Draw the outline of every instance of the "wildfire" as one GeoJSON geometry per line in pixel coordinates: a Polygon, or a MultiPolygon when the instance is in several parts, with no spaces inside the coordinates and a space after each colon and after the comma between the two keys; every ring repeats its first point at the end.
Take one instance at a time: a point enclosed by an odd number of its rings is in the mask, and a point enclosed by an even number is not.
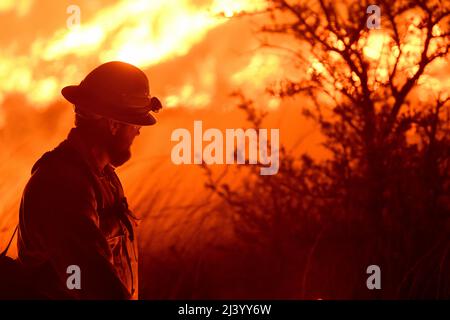
{"type": "MultiPolygon", "coordinates": [[[[216,0],[208,5],[198,5],[189,0],[171,0],[157,1],[137,0],[133,1],[123,0],[111,6],[103,8],[86,21],[81,18],[81,25],[74,27],[62,26],[49,37],[40,37],[31,42],[27,49],[19,51],[12,45],[6,48],[0,55],[0,101],[6,94],[14,92],[23,93],[34,107],[42,107],[59,98],[59,89],[65,85],[78,82],[94,65],[111,60],[118,60],[128,62],[144,68],[166,61],[172,58],[185,55],[193,46],[201,41],[209,31],[226,22],[235,14],[244,11],[252,11],[261,8],[261,2],[246,0],[216,0]]],[[[205,94],[198,94],[186,84],[180,91],[166,98],[171,107],[185,100],[196,101],[198,105],[203,106],[209,102],[205,94]]],[[[30,0],[21,0],[15,8],[14,1],[1,1],[0,11],[16,10],[18,15],[31,14],[30,8],[34,2],[30,0]]]]}
{"type": "Polygon", "coordinates": [[[2,0],[0,3],[0,12],[13,11],[19,16],[21,17],[26,15],[29,11],[33,2],[33,0],[2,0]]]}
{"type": "MultiPolygon", "coordinates": [[[[35,108],[45,107],[50,103],[60,98],[60,89],[65,85],[79,82],[87,72],[100,63],[112,60],[119,60],[132,63],[144,69],[171,59],[184,56],[197,44],[203,41],[208,32],[228,22],[230,17],[236,16],[245,11],[259,11],[265,8],[267,1],[261,0],[212,0],[200,2],[191,0],[166,0],[162,1],[134,0],[124,0],[103,8],[84,18],[82,6],[81,24],[76,27],[67,27],[64,19],[69,17],[66,12],[62,12],[64,24],[47,37],[39,36],[26,45],[18,46],[13,42],[9,45],[5,45],[0,55],[0,105],[7,95],[15,92],[23,94],[35,108]]],[[[409,23],[405,23],[404,27],[407,32],[401,48],[394,43],[392,37],[383,30],[375,30],[368,32],[357,45],[371,66],[369,72],[370,78],[382,83],[388,80],[388,73],[401,51],[402,55],[397,67],[405,77],[411,76],[417,66],[424,35],[414,19],[409,23]]],[[[213,100],[212,94],[217,84],[216,65],[220,62],[205,57],[205,61],[201,63],[192,77],[185,77],[185,82],[172,87],[168,86],[163,100],[168,107],[184,106],[200,108],[208,106],[213,100]]],[[[250,57],[248,64],[239,70],[230,71],[227,75],[231,84],[242,89],[246,93],[253,96],[259,96],[266,86],[284,77],[291,67],[282,65],[281,58],[275,54],[255,53],[250,57]]],[[[0,13],[11,12],[20,17],[32,15],[37,2],[32,0],[3,0],[0,4],[0,13]]],[[[326,74],[327,70],[320,60],[311,56],[310,67],[306,74],[326,74]]],[[[329,40],[341,51],[344,47],[344,43],[335,37],[329,40]]],[[[277,98],[273,98],[265,103],[271,108],[277,108],[280,102],[277,98]]],[[[433,31],[434,36],[442,32],[437,26],[433,31]]],[[[348,74],[358,82],[356,75],[348,74]]],[[[430,44],[431,52],[435,43],[430,44]]],[[[442,82],[435,81],[437,87],[442,82]]],[[[2,121],[0,108],[0,126],[2,121]]]]}
{"type": "MultiPolygon", "coordinates": [[[[264,94],[266,87],[270,86],[280,79],[281,79],[287,74],[286,69],[283,65],[280,57],[273,53],[260,52],[255,54],[250,60],[249,64],[243,69],[232,75],[231,79],[233,83],[243,91],[247,95],[253,97],[258,97],[261,99],[267,98],[261,95],[264,94]]],[[[276,109],[281,103],[280,99],[276,97],[270,97],[268,101],[257,101],[271,109],[276,109]]]]}

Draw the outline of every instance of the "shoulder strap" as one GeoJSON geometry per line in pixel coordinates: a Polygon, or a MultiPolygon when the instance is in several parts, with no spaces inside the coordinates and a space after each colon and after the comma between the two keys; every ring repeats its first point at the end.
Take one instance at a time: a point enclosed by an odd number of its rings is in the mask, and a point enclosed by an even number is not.
{"type": "Polygon", "coordinates": [[[127,229],[129,233],[129,238],[132,242],[134,239],[134,232],[133,228],[132,223],[134,223],[138,220],[129,209],[127,200],[124,194],[123,188],[119,178],[112,167],[107,167],[106,171],[108,175],[110,180],[117,192],[117,201],[116,205],[118,214],[120,219],[127,229]]]}
{"type": "Polygon", "coordinates": [[[16,225],[15,229],[12,236],[9,241],[8,245],[6,247],[3,252],[0,253],[0,257],[2,257],[6,256],[7,253],[12,242],[12,240],[13,240],[18,229],[18,225],[16,225]]]}

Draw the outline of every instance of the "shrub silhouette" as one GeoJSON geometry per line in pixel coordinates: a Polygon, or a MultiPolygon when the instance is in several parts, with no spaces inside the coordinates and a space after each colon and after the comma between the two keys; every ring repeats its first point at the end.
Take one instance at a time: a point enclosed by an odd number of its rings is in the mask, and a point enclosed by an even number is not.
{"type": "MultiPolygon", "coordinates": [[[[284,36],[284,41],[266,41],[262,45],[291,53],[298,66],[295,79],[287,79],[268,89],[269,94],[285,99],[299,95],[308,99],[314,107],[303,107],[303,114],[317,123],[324,138],[323,145],[331,155],[324,159],[314,159],[305,153],[298,158],[281,147],[279,174],[272,176],[260,176],[256,167],[245,168],[246,178],[238,188],[216,180],[211,171],[205,168],[209,180],[207,187],[221,197],[230,210],[236,236],[251,247],[253,261],[264,261],[259,266],[260,278],[273,297],[318,298],[450,298],[449,250],[450,140],[450,115],[448,93],[439,88],[425,89],[429,80],[427,72],[439,63],[448,67],[449,30],[449,5],[438,1],[380,1],[382,16],[381,31],[367,29],[366,1],[347,1],[344,6],[331,1],[297,1],[271,0],[267,12],[272,19],[261,30],[263,34],[284,36]],[[372,264],[380,265],[382,274],[382,290],[369,291],[366,286],[366,267],[372,264]],[[382,38],[382,46],[374,53],[369,51],[371,36],[382,38]],[[414,36],[421,46],[411,52],[409,42],[414,36]],[[417,97],[432,92],[424,102],[417,97]]],[[[241,108],[247,113],[249,121],[254,127],[260,127],[265,116],[250,98],[238,93],[241,108]]]]}

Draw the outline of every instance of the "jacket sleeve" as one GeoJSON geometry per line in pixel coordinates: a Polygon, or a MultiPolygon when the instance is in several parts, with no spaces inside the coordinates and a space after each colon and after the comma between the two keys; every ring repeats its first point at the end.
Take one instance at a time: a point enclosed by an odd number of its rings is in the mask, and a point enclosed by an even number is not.
{"type": "Polygon", "coordinates": [[[22,202],[22,218],[24,222],[25,230],[36,242],[37,247],[44,253],[57,282],[57,286],[65,293],[65,298],[86,299],[130,299],[130,294],[119,278],[113,266],[112,255],[108,244],[99,227],[99,221],[96,206],[95,193],[87,180],[73,171],[60,172],[60,176],[51,178],[45,177],[41,174],[34,175],[25,190],[22,202]],[[72,265],[76,265],[80,268],[81,289],[69,289],[66,282],[71,275],[67,268],[72,265]]]}

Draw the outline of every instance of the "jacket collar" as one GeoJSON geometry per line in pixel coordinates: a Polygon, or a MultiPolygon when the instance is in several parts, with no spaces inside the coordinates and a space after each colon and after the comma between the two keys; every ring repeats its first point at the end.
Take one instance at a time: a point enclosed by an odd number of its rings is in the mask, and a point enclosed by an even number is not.
{"type": "Polygon", "coordinates": [[[99,165],[98,161],[96,161],[95,156],[92,152],[78,128],[72,128],[69,133],[67,138],[67,142],[71,147],[77,151],[83,160],[89,167],[98,177],[102,177],[109,173],[110,171],[114,171],[114,168],[108,164],[103,168],[99,165]]]}

